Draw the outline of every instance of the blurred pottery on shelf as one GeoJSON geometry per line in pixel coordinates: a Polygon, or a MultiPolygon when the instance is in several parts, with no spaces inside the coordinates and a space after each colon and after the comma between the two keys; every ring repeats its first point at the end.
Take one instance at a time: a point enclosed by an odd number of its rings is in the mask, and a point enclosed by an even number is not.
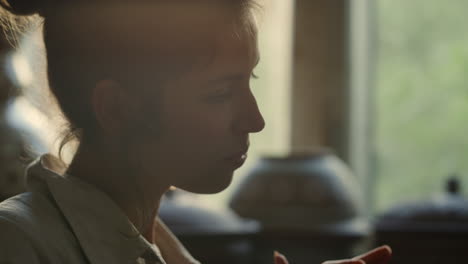
{"type": "Polygon", "coordinates": [[[467,249],[468,241],[468,201],[460,192],[461,187],[460,183],[456,177],[451,177],[446,184],[446,192],[435,196],[430,199],[403,203],[396,206],[379,216],[376,225],[376,244],[387,244],[391,245],[395,253],[391,263],[407,264],[414,263],[426,263],[430,264],[445,263],[460,263],[460,260],[468,258],[468,253],[467,249]]]}
{"type": "Polygon", "coordinates": [[[293,154],[286,157],[266,157],[260,160],[257,165],[246,177],[232,197],[230,204],[231,208],[241,216],[259,221],[262,226],[263,230],[282,230],[290,232],[299,231],[334,233],[347,233],[366,234],[368,229],[368,222],[363,216],[363,204],[361,192],[356,178],[345,164],[328,150],[319,150],[311,152],[293,154]]]}

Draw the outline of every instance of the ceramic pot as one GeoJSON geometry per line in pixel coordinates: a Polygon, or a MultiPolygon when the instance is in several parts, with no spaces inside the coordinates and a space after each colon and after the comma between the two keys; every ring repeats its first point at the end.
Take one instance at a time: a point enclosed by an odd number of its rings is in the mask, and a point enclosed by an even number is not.
{"type": "Polygon", "coordinates": [[[263,157],[254,168],[246,177],[232,197],[230,204],[231,208],[241,216],[259,221],[265,230],[310,231],[325,232],[367,232],[367,221],[362,217],[363,211],[362,195],[356,178],[345,164],[331,152],[326,150],[317,151],[290,155],[286,157],[263,157]]]}

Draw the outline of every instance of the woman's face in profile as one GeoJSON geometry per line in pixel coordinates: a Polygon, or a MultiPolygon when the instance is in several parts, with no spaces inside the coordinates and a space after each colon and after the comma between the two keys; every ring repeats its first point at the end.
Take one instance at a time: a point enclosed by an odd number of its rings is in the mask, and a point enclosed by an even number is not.
{"type": "Polygon", "coordinates": [[[176,80],[168,82],[163,91],[159,121],[161,132],[150,144],[146,144],[143,156],[147,169],[154,171],[153,175],[160,181],[188,191],[200,193],[216,193],[226,188],[231,182],[234,170],[241,166],[245,161],[249,145],[249,134],[261,131],[264,126],[264,121],[250,87],[250,80],[254,69],[258,61],[258,54],[256,37],[246,35],[239,37],[227,31],[219,34],[216,38],[214,56],[208,65],[197,66],[176,80]]]}

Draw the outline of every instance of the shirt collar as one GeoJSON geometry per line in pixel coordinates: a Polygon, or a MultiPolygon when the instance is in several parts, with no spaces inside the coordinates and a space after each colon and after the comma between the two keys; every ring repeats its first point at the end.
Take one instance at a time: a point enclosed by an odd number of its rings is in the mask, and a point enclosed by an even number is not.
{"type": "MultiPolygon", "coordinates": [[[[93,264],[108,263],[134,263],[143,253],[152,248],[151,244],[142,236],[122,211],[110,198],[93,186],[71,176],[64,177],[59,175],[65,171],[64,167],[58,159],[50,155],[44,155],[33,163],[28,169],[27,178],[28,189],[36,189],[49,191],[71,227],[89,261],[93,264]]],[[[158,251],[155,251],[159,258],[158,251]]]]}

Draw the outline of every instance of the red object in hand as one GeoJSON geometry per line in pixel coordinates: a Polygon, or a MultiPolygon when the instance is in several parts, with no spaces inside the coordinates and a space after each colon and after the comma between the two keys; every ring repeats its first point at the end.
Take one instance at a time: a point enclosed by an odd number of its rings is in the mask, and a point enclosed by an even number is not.
{"type": "MultiPolygon", "coordinates": [[[[388,246],[382,246],[368,252],[358,256],[351,259],[345,260],[327,261],[322,264],[387,264],[392,256],[392,249],[388,246]]],[[[274,250],[274,264],[289,264],[289,263],[286,257],[278,252],[274,250]]]]}
{"type": "Polygon", "coordinates": [[[289,264],[289,263],[285,256],[280,253],[276,251],[274,251],[274,264],[289,264]]]}

